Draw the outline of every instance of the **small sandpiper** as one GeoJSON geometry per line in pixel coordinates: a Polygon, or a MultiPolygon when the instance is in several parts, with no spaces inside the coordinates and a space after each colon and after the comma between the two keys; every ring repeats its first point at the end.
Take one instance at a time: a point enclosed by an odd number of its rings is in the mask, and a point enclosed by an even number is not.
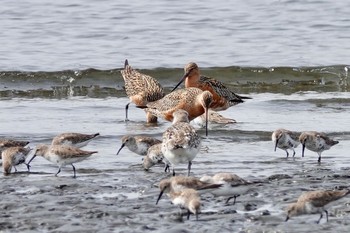
{"type": "Polygon", "coordinates": [[[289,155],[288,149],[292,150],[293,152],[293,157],[295,156],[295,152],[294,148],[295,148],[300,144],[299,140],[299,136],[298,134],[291,131],[285,129],[279,128],[273,132],[271,137],[273,142],[274,142],[275,147],[274,150],[275,152],[277,148],[279,148],[285,151],[288,159],[289,155]]]}
{"type": "Polygon", "coordinates": [[[30,143],[31,142],[26,141],[22,141],[9,139],[2,138],[1,140],[0,138],[0,160],[1,158],[1,152],[6,149],[12,147],[20,146],[23,147],[30,143]]]}
{"type": "Polygon", "coordinates": [[[41,144],[36,147],[35,153],[28,163],[28,164],[37,156],[41,156],[48,160],[49,161],[58,165],[59,166],[59,170],[58,171],[55,175],[56,176],[61,172],[61,168],[66,165],[71,165],[73,169],[74,175],[73,177],[76,178],[76,170],[74,165],[72,164],[82,161],[86,159],[90,156],[95,153],[99,153],[96,151],[85,151],[80,149],[76,147],[64,145],[47,145],[41,144]]]}
{"type": "Polygon", "coordinates": [[[252,184],[258,183],[260,182],[251,182],[247,181],[235,174],[231,173],[218,173],[212,176],[210,176],[206,175],[201,177],[200,180],[204,182],[221,185],[221,186],[216,189],[211,190],[210,194],[211,193],[215,196],[221,196],[228,197],[226,201],[226,205],[233,197],[234,199],[233,205],[234,204],[236,203],[236,198],[241,195],[246,193],[252,188],[252,184]]]}
{"type": "Polygon", "coordinates": [[[147,171],[153,166],[160,163],[164,164],[165,166],[164,170],[165,172],[170,171],[170,163],[164,156],[161,150],[162,144],[163,143],[159,143],[154,145],[153,145],[148,149],[147,154],[143,159],[143,168],[147,171]]]}
{"type": "Polygon", "coordinates": [[[285,221],[289,221],[290,217],[307,214],[320,214],[320,218],[318,219],[317,223],[319,223],[323,216],[323,212],[327,213],[326,214],[326,219],[328,223],[328,212],[325,208],[326,205],[343,197],[344,197],[350,193],[350,190],[332,191],[327,191],[320,190],[316,191],[312,191],[304,193],[298,198],[297,202],[289,205],[287,209],[287,216],[285,221]]]}
{"type": "Polygon", "coordinates": [[[300,135],[299,140],[301,142],[302,146],[302,157],[304,157],[304,153],[305,147],[310,150],[318,153],[319,157],[318,159],[318,163],[322,162],[321,161],[321,154],[324,150],[328,150],[333,146],[339,143],[339,141],[336,141],[331,139],[323,133],[318,132],[314,131],[306,131],[308,132],[304,132],[300,135]]]}
{"type": "Polygon", "coordinates": [[[91,140],[100,135],[99,133],[92,134],[72,133],[63,133],[54,137],[52,141],[52,145],[65,145],[74,146],[80,148],[86,146],[91,140]]]}
{"type": "Polygon", "coordinates": [[[190,173],[192,161],[198,153],[201,147],[201,137],[197,133],[193,126],[189,124],[188,114],[185,110],[179,109],[173,113],[173,121],[172,125],[163,133],[162,150],[165,157],[172,165],[173,174],[175,177],[175,171],[174,166],[180,163],[188,163],[188,177],[190,173]]]}
{"type": "Polygon", "coordinates": [[[28,147],[16,146],[14,147],[10,147],[6,149],[2,152],[2,156],[3,164],[2,162],[3,170],[4,174],[6,175],[11,173],[12,167],[14,167],[15,171],[16,173],[17,171],[16,166],[23,163],[27,166],[28,172],[30,169],[29,162],[27,165],[25,162],[26,158],[32,149],[28,147]]]}
{"type": "Polygon", "coordinates": [[[121,150],[126,146],[129,150],[139,155],[141,155],[143,156],[147,154],[148,149],[152,146],[156,144],[161,143],[161,141],[155,138],[147,136],[138,136],[126,135],[122,137],[122,144],[120,148],[117,153],[117,156],[121,150]]]}

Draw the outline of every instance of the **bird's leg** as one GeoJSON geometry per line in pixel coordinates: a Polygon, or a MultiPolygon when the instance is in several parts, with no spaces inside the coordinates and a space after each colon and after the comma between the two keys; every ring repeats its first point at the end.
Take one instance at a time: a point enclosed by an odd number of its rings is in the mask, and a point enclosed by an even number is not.
{"type": "Polygon", "coordinates": [[[15,170],[16,173],[17,171],[17,170],[15,166],[13,166],[15,170]]]}
{"type": "Polygon", "coordinates": [[[29,164],[25,163],[23,163],[27,166],[28,172],[30,172],[30,168],[31,166],[29,164]]]}
{"type": "Polygon", "coordinates": [[[54,175],[57,176],[61,171],[61,167],[59,167],[59,169],[57,173],[54,175]]]}
{"type": "Polygon", "coordinates": [[[174,177],[175,175],[175,171],[174,166],[172,166],[173,174],[174,177]]]}
{"type": "Polygon", "coordinates": [[[125,106],[125,110],[126,114],[125,117],[126,115],[125,121],[129,121],[128,118],[128,112],[129,104],[132,102],[130,102],[125,106]]]}
{"type": "Polygon", "coordinates": [[[289,156],[288,150],[284,150],[286,151],[287,159],[289,156]]]}
{"type": "Polygon", "coordinates": [[[294,158],[296,153],[294,149],[294,148],[292,148],[293,152],[293,156],[294,158]]]}
{"type": "Polygon", "coordinates": [[[170,173],[170,168],[168,164],[165,164],[165,168],[164,172],[165,172],[169,171],[170,173]]]}
{"type": "Polygon", "coordinates": [[[328,211],[326,210],[323,211],[326,213],[326,219],[328,223],[328,211]]]}
{"type": "Polygon", "coordinates": [[[192,163],[190,160],[188,163],[188,176],[190,176],[190,172],[192,163]]]}
{"type": "Polygon", "coordinates": [[[191,213],[188,209],[187,214],[187,220],[191,219],[190,218],[190,215],[191,213]]]}
{"type": "Polygon", "coordinates": [[[318,153],[319,157],[318,159],[318,163],[321,163],[321,153],[318,153]]]}
{"type": "Polygon", "coordinates": [[[231,197],[230,197],[226,200],[225,204],[229,204],[228,203],[233,197],[234,199],[233,206],[236,202],[236,198],[241,195],[235,195],[231,197]]]}
{"type": "Polygon", "coordinates": [[[74,174],[73,178],[76,178],[76,170],[73,164],[71,164],[73,168],[73,172],[74,174]]]}
{"type": "Polygon", "coordinates": [[[317,222],[317,224],[319,224],[321,219],[322,219],[323,215],[323,213],[321,211],[320,217],[317,222]]]}

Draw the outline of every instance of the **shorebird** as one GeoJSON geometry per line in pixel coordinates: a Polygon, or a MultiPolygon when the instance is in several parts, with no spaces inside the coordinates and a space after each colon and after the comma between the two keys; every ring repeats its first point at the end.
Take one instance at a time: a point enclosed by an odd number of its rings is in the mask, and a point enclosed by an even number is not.
{"type": "Polygon", "coordinates": [[[171,192],[170,191],[169,196],[173,204],[187,210],[187,220],[191,219],[190,218],[191,213],[195,215],[196,216],[196,220],[198,220],[198,215],[200,212],[200,207],[201,205],[200,198],[196,190],[192,189],[183,189],[182,191],[178,192],[171,192]]]}
{"type": "Polygon", "coordinates": [[[323,133],[318,132],[314,131],[307,131],[309,132],[304,132],[300,135],[299,140],[301,142],[302,146],[302,157],[304,157],[304,153],[305,147],[310,150],[318,153],[319,156],[318,161],[320,164],[321,160],[321,154],[324,150],[328,150],[333,146],[339,143],[339,141],[336,141],[331,139],[323,133]]]}
{"type": "Polygon", "coordinates": [[[287,209],[287,216],[285,221],[289,221],[290,217],[295,216],[307,214],[320,214],[320,218],[318,219],[317,223],[319,223],[323,216],[323,212],[327,213],[326,214],[326,219],[328,223],[328,211],[324,207],[331,202],[335,201],[349,194],[350,190],[332,191],[327,191],[319,190],[317,191],[312,191],[304,193],[298,198],[297,202],[289,205],[287,209]]]}
{"type": "Polygon", "coordinates": [[[0,160],[1,158],[1,152],[6,149],[12,147],[20,146],[23,147],[30,143],[27,141],[22,141],[7,139],[0,139],[0,160]]]}
{"type": "Polygon", "coordinates": [[[276,151],[276,148],[279,148],[285,151],[287,155],[287,159],[289,156],[288,149],[292,150],[293,152],[293,157],[295,156],[295,152],[294,148],[295,148],[300,144],[299,139],[297,134],[291,131],[284,129],[281,128],[276,130],[272,133],[272,141],[274,142],[275,146],[274,151],[276,151]]]}
{"type": "Polygon", "coordinates": [[[91,140],[100,135],[99,133],[94,134],[90,134],[72,133],[63,133],[54,137],[52,141],[52,145],[65,145],[74,146],[80,148],[86,146],[91,140]]]}
{"type": "MultiPolygon", "coordinates": [[[[133,102],[137,106],[145,106],[148,102],[152,102],[157,100],[163,98],[165,94],[163,89],[159,82],[152,77],[141,73],[135,70],[128,64],[128,60],[125,60],[124,70],[120,70],[125,83],[125,89],[126,93],[130,100],[130,101],[125,107],[126,116],[125,120],[128,121],[128,110],[129,104],[133,102]]],[[[146,112],[147,123],[157,123],[157,118],[149,112],[146,112]]]]}
{"type": "MultiPolygon", "coordinates": [[[[229,118],[227,118],[223,116],[217,112],[211,109],[208,109],[208,125],[216,125],[222,124],[220,125],[232,124],[236,123],[236,120],[229,118]]],[[[206,121],[206,116],[207,115],[203,114],[194,119],[192,122],[193,124],[198,126],[201,127],[205,127],[206,121]]]]}
{"type": "MultiPolygon", "coordinates": [[[[173,121],[173,114],[177,109],[182,109],[188,112],[188,117],[190,121],[204,113],[206,114],[206,120],[208,117],[208,108],[210,107],[213,100],[213,95],[208,91],[203,91],[197,88],[192,87],[190,88],[180,89],[170,93],[165,96],[161,99],[157,101],[148,103],[144,108],[153,115],[160,117],[168,121],[173,121]]],[[[206,121],[206,136],[207,134],[207,120],[206,121]]]]}
{"type": "Polygon", "coordinates": [[[174,166],[180,163],[188,163],[188,175],[189,177],[193,158],[195,158],[201,147],[201,139],[194,128],[194,127],[189,124],[188,114],[185,110],[179,109],[173,113],[173,123],[163,134],[162,147],[162,151],[165,158],[171,163],[173,172],[173,176],[175,176],[175,171],[174,166]]]}
{"type": "Polygon", "coordinates": [[[159,184],[160,193],[157,200],[156,205],[159,201],[164,193],[168,194],[168,196],[170,192],[180,192],[185,189],[189,189],[187,188],[193,189],[201,193],[211,192],[211,191],[219,188],[223,185],[221,184],[214,184],[202,181],[199,179],[195,177],[185,176],[173,176],[173,177],[161,180],[159,184]]]}
{"type": "Polygon", "coordinates": [[[120,148],[117,153],[117,156],[121,150],[126,146],[129,150],[139,155],[141,155],[143,156],[147,154],[148,149],[152,146],[156,144],[161,143],[161,141],[155,138],[146,136],[138,136],[126,135],[122,137],[122,144],[120,148]]]}
{"type": "Polygon", "coordinates": [[[58,171],[55,175],[56,176],[61,172],[61,168],[66,165],[71,165],[73,169],[74,175],[74,179],[76,176],[76,170],[74,165],[72,164],[82,161],[86,159],[90,156],[95,153],[99,153],[96,151],[85,151],[80,149],[76,147],[65,145],[47,145],[41,144],[36,147],[35,153],[28,163],[28,166],[32,160],[37,156],[41,156],[45,158],[47,160],[58,165],[59,166],[59,170],[58,171]]]}
{"type": "Polygon", "coordinates": [[[12,168],[13,166],[16,172],[17,172],[16,166],[23,163],[27,166],[28,172],[30,169],[30,165],[25,163],[26,158],[32,149],[28,147],[27,148],[20,146],[16,146],[14,147],[10,147],[4,150],[3,150],[2,154],[3,164],[2,162],[3,170],[4,174],[6,175],[11,173],[12,168]]]}
{"type": "Polygon", "coordinates": [[[236,94],[230,90],[221,82],[212,78],[203,76],[200,75],[199,69],[196,63],[190,62],[185,66],[184,70],[184,74],[180,82],[174,87],[173,91],[185,80],[185,88],[192,87],[196,87],[204,91],[207,90],[211,92],[213,96],[213,102],[210,107],[212,109],[216,111],[220,111],[225,110],[230,107],[240,103],[244,103],[243,99],[252,99],[249,97],[241,96],[236,94]]]}
{"type": "Polygon", "coordinates": [[[226,205],[233,197],[234,199],[233,205],[234,204],[236,203],[236,198],[241,195],[246,193],[251,189],[253,182],[251,182],[247,181],[235,174],[231,173],[218,173],[213,176],[210,176],[206,175],[200,178],[201,181],[209,183],[221,185],[221,186],[216,189],[211,190],[210,194],[211,193],[215,196],[221,196],[228,197],[227,201],[226,199],[226,205]]]}
{"type": "Polygon", "coordinates": [[[143,166],[145,170],[149,170],[150,168],[156,164],[161,163],[165,164],[165,168],[164,170],[165,172],[170,171],[169,165],[170,167],[170,162],[165,158],[161,150],[162,144],[163,143],[159,143],[154,145],[153,145],[148,149],[147,154],[143,159],[143,166]]]}

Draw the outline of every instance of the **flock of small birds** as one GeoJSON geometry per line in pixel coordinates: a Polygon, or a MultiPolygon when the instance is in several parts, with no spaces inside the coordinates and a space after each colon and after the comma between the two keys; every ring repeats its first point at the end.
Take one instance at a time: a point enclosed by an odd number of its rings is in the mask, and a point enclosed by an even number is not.
{"type": "MultiPolygon", "coordinates": [[[[121,72],[125,82],[125,89],[130,101],[125,108],[125,116],[128,121],[128,107],[131,102],[145,111],[147,123],[156,123],[158,118],[173,122],[162,135],[162,140],[146,136],[136,135],[124,135],[121,146],[117,153],[118,155],[124,147],[137,154],[143,156],[142,165],[146,171],[156,164],[164,163],[164,172],[172,172],[172,176],[160,181],[159,185],[160,193],[156,202],[157,205],[164,193],[169,197],[173,204],[187,210],[187,220],[192,213],[198,218],[201,207],[200,194],[205,193],[210,193],[214,196],[222,196],[227,198],[226,203],[233,199],[234,204],[237,197],[248,192],[257,183],[262,181],[248,181],[232,173],[218,173],[212,176],[205,176],[198,178],[191,176],[191,170],[192,162],[202,148],[202,139],[190,122],[195,119],[199,119],[200,124],[206,128],[206,136],[208,132],[208,122],[214,122],[224,124],[235,123],[233,119],[225,118],[217,112],[243,102],[243,100],[252,98],[238,95],[229,90],[223,83],[214,79],[200,75],[198,66],[192,62],[185,66],[185,73],[183,77],[170,94],[166,94],[157,80],[133,69],[126,59],[124,68],[121,72]],[[188,167],[187,176],[177,175],[174,167],[185,162],[188,167]],[[175,90],[184,80],[186,85],[184,89],[175,90]]],[[[80,149],[100,134],[63,133],[54,137],[50,145],[37,145],[32,158],[26,164],[26,159],[32,150],[27,146],[30,142],[5,139],[0,139],[0,149],[4,174],[9,175],[13,167],[17,172],[16,165],[25,164],[29,172],[32,160],[37,156],[41,156],[49,161],[58,165],[56,176],[60,173],[62,166],[71,165],[73,169],[73,177],[76,178],[76,170],[73,164],[82,161],[98,151],[87,151],[80,149]]],[[[306,149],[318,153],[318,163],[321,163],[321,153],[339,143],[323,133],[313,131],[297,133],[284,129],[277,129],[272,134],[272,140],[275,147],[285,151],[288,157],[288,150],[293,151],[293,158],[295,154],[295,148],[302,143],[302,158],[306,149]]],[[[288,206],[286,221],[295,216],[305,214],[320,214],[319,223],[325,213],[328,222],[328,213],[325,207],[328,203],[339,199],[349,194],[350,190],[317,190],[301,194],[297,202],[288,206]]]]}

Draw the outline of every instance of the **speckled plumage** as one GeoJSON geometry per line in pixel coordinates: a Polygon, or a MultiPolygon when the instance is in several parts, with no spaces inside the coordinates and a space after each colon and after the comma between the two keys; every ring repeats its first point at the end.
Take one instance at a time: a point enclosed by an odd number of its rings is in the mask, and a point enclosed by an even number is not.
{"type": "Polygon", "coordinates": [[[99,133],[94,134],[90,134],[72,133],[63,133],[54,137],[52,141],[52,145],[67,145],[74,146],[80,148],[85,146],[94,138],[100,135],[99,133]]]}
{"type": "Polygon", "coordinates": [[[28,144],[30,143],[27,141],[21,141],[9,139],[3,139],[5,138],[1,139],[0,140],[0,160],[1,158],[1,152],[6,149],[11,147],[15,147],[19,146],[23,147],[27,145],[28,144]]]}
{"type": "Polygon", "coordinates": [[[76,147],[65,145],[47,145],[41,144],[36,147],[35,153],[33,156],[30,160],[28,164],[37,156],[41,156],[48,160],[49,161],[58,165],[59,166],[59,170],[58,171],[55,175],[59,174],[61,170],[61,166],[62,167],[66,165],[70,165],[73,167],[74,177],[75,178],[76,177],[76,173],[75,168],[73,164],[84,160],[88,158],[90,156],[95,153],[99,153],[96,151],[85,151],[80,149],[76,147]]]}
{"type": "MultiPolygon", "coordinates": [[[[16,166],[23,163],[25,164],[26,157],[27,157],[31,150],[28,146],[27,148],[20,146],[13,146],[15,147],[10,147],[2,151],[2,157],[3,163],[2,161],[3,170],[4,174],[8,174],[11,173],[12,167],[14,167],[16,172],[17,170],[15,166],[16,166]]],[[[29,172],[29,165],[26,164],[28,169],[29,172]]]]}
{"type": "Polygon", "coordinates": [[[162,151],[165,157],[172,165],[173,171],[173,175],[175,175],[174,166],[180,163],[188,163],[188,175],[189,177],[192,162],[191,161],[195,158],[199,151],[201,146],[201,137],[197,133],[193,126],[190,125],[188,119],[188,113],[181,108],[173,113],[173,123],[163,134],[162,147],[162,151]]]}
{"type": "Polygon", "coordinates": [[[288,158],[289,154],[288,149],[292,150],[293,152],[293,157],[295,156],[295,152],[294,148],[295,148],[300,144],[299,140],[299,136],[297,133],[284,129],[280,128],[280,129],[275,130],[272,134],[271,138],[275,145],[275,149],[274,149],[276,152],[276,148],[279,148],[285,151],[288,158]]]}
{"type": "Polygon", "coordinates": [[[300,135],[299,140],[302,145],[302,157],[304,157],[304,153],[305,147],[309,150],[313,151],[318,153],[319,157],[318,160],[319,164],[321,161],[321,154],[324,150],[328,150],[333,146],[339,143],[339,141],[336,141],[329,138],[326,134],[314,131],[306,131],[308,132],[304,132],[300,135]]]}
{"type": "Polygon", "coordinates": [[[199,116],[203,114],[210,105],[212,101],[212,95],[209,91],[204,92],[197,88],[186,88],[184,89],[180,89],[170,93],[165,96],[161,99],[157,101],[149,103],[147,105],[146,111],[147,111],[156,116],[164,119],[168,121],[173,121],[173,113],[178,109],[182,109],[188,112],[190,121],[199,116]]]}
{"type": "Polygon", "coordinates": [[[159,163],[161,163],[165,164],[165,172],[168,171],[169,165],[170,167],[170,162],[165,158],[161,150],[162,144],[163,143],[157,143],[159,144],[155,144],[148,148],[146,156],[143,159],[143,168],[146,170],[150,169],[151,167],[159,163]]]}
{"type": "MultiPolygon", "coordinates": [[[[163,88],[157,80],[152,77],[148,75],[143,74],[135,70],[128,64],[128,60],[125,60],[124,70],[120,70],[125,83],[125,89],[126,93],[132,103],[133,102],[136,106],[145,106],[148,102],[152,102],[160,99],[164,97],[164,92],[163,88]]],[[[147,114],[147,122],[155,122],[158,120],[154,116],[147,114]]],[[[130,102],[126,106],[126,121],[128,117],[127,113],[130,102]]]]}
{"type": "Polygon", "coordinates": [[[230,199],[234,198],[234,203],[232,204],[235,204],[236,200],[237,197],[248,192],[252,187],[251,185],[255,183],[249,182],[247,181],[235,174],[231,173],[217,173],[216,175],[210,176],[206,175],[201,177],[200,180],[204,182],[215,184],[219,184],[223,186],[218,188],[211,191],[211,193],[215,196],[221,196],[228,197],[228,198],[225,203],[228,203],[230,199]]]}
{"type": "Polygon", "coordinates": [[[117,156],[122,149],[122,148],[126,146],[129,150],[139,155],[141,155],[143,156],[147,154],[148,149],[152,146],[156,144],[161,143],[161,141],[155,138],[147,136],[142,136],[140,135],[136,136],[130,135],[126,135],[122,137],[122,144],[120,148],[117,153],[117,156]]]}
{"type": "Polygon", "coordinates": [[[316,223],[319,223],[323,216],[323,212],[327,213],[326,214],[326,219],[328,223],[328,213],[325,207],[326,205],[343,197],[344,197],[350,193],[350,190],[333,190],[335,191],[327,190],[319,190],[313,191],[303,193],[298,199],[296,203],[290,204],[287,209],[287,215],[286,222],[291,218],[289,217],[307,214],[315,214],[319,213],[320,217],[316,223]]]}

